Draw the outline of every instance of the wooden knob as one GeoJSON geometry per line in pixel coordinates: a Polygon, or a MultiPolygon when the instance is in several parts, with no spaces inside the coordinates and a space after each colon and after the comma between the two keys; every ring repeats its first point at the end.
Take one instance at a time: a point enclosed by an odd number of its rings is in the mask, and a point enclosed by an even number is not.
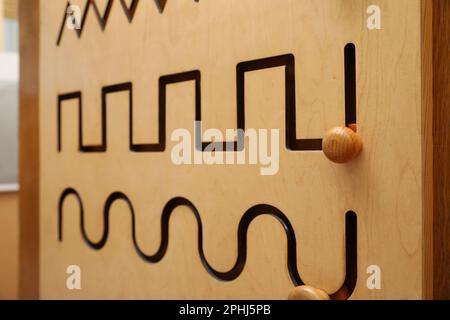
{"type": "Polygon", "coordinates": [[[288,300],[330,300],[330,298],[326,292],[320,289],[317,289],[310,286],[304,285],[302,286],[297,287],[288,295],[288,300]]]}
{"type": "Polygon", "coordinates": [[[354,125],[349,127],[336,127],[331,129],[326,133],[322,143],[323,151],[327,158],[333,162],[338,163],[346,163],[351,161],[358,157],[362,149],[363,144],[361,138],[356,132],[356,126],[354,125]]]}

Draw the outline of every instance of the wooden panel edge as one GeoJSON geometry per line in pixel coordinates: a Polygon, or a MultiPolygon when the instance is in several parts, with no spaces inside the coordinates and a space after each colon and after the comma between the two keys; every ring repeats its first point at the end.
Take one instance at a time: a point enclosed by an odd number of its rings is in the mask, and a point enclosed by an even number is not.
{"type": "Polygon", "coordinates": [[[450,63],[448,59],[450,55],[450,48],[448,40],[450,36],[450,2],[446,0],[422,0],[422,32],[421,36],[422,50],[422,126],[423,138],[422,142],[423,150],[423,214],[423,296],[427,299],[450,299],[450,158],[450,90],[448,85],[450,81],[450,63]]]}
{"type": "Polygon", "coordinates": [[[433,289],[434,299],[450,299],[450,90],[449,86],[450,80],[450,0],[433,0],[433,116],[433,230],[433,289]]]}
{"type": "Polygon", "coordinates": [[[421,5],[421,76],[422,130],[422,166],[423,170],[422,174],[423,214],[423,240],[422,244],[423,254],[423,266],[422,283],[423,299],[433,299],[433,135],[433,59],[433,34],[432,30],[433,16],[433,5],[432,1],[426,0],[422,0],[421,5]]]}
{"type": "Polygon", "coordinates": [[[19,296],[22,299],[39,299],[39,132],[38,128],[39,116],[39,15],[39,0],[19,0],[20,45],[20,84],[19,137],[20,141],[19,178],[20,185],[19,206],[19,296]]]}

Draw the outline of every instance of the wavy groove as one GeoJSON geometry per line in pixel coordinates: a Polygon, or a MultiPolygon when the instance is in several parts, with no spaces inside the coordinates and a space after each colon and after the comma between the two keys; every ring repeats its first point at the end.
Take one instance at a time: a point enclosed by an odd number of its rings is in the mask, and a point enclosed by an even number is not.
{"type": "MultiPolygon", "coordinates": [[[[147,254],[141,250],[136,237],[136,223],[135,212],[131,202],[125,194],[120,192],[111,193],[104,206],[103,215],[104,227],[101,239],[97,242],[90,240],[85,229],[83,203],[79,194],[74,188],[67,188],[62,194],[59,200],[58,213],[58,232],[59,242],[63,241],[62,229],[63,221],[63,207],[65,199],[71,195],[75,196],[80,206],[80,227],[83,239],[92,249],[99,250],[106,245],[109,233],[109,219],[111,206],[118,200],[124,200],[130,209],[131,217],[132,239],[136,252],[147,263],[158,263],[163,259],[167,251],[169,242],[169,224],[171,215],[176,208],[184,206],[189,208],[196,218],[198,229],[198,236],[197,245],[200,258],[204,267],[209,274],[219,280],[226,281],[233,281],[240,276],[245,266],[247,258],[247,232],[252,221],[262,215],[270,215],[280,222],[286,232],[287,240],[287,260],[289,274],[292,282],[295,286],[304,285],[297,267],[297,252],[295,232],[289,220],[283,212],[273,206],[265,204],[256,205],[247,210],[240,220],[237,233],[237,240],[238,252],[235,264],[229,271],[221,272],[212,267],[205,257],[203,246],[203,228],[200,214],[194,204],[185,198],[177,197],[170,200],[163,209],[161,220],[161,240],[159,248],[154,254],[147,254]]],[[[346,217],[346,276],[342,287],[335,293],[329,296],[333,299],[339,299],[339,293],[346,292],[347,298],[351,295],[356,285],[357,272],[356,263],[357,220],[355,212],[347,212],[346,217]]]]}

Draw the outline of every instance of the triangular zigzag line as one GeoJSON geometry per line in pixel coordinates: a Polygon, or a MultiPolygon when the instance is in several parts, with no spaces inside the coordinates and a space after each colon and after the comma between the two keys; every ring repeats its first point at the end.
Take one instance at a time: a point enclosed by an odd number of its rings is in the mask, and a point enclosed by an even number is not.
{"type": "Polygon", "coordinates": [[[155,0],[157,6],[161,14],[164,10],[167,2],[167,0],[155,0]]]}
{"type": "Polygon", "coordinates": [[[110,14],[113,2],[113,0],[108,0],[108,2],[104,12],[103,15],[101,14],[99,9],[95,1],[96,0],[92,0],[92,2],[91,3],[93,7],[100,25],[102,29],[103,32],[105,28],[110,14]]]}
{"type": "Polygon", "coordinates": [[[120,2],[124,11],[127,16],[129,22],[131,23],[134,17],[139,0],[132,0],[130,7],[128,8],[126,4],[125,0],[120,0],[120,2]]]}
{"type": "MultiPolygon", "coordinates": [[[[81,19],[80,24],[80,29],[75,28],[74,30],[79,38],[81,37],[87,18],[89,12],[89,8],[92,6],[102,31],[105,29],[107,22],[109,18],[113,3],[114,0],[109,0],[102,16],[95,0],[87,0],[81,19]]],[[[57,46],[59,46],[61,42],[64,31],[66,27],[66,21],[69,14],[68,10],[71,5],[71,1],[68,1],[64,11],[64,13],[59,33],[57,41],[57,46]]],[[[136,3],[140,0],[135,0],[136,3]]]]}
{"type": "MultiPolygon", "coordinates": [[[[100,14],[100,10],[97,5],[96,0],[87,0],[81,19],[80,24],[80,29],[74,29],[79,39],[83,31],[87,16],[89,12],[89,8],[92,6],[102,31],[104,31],[106,27],[112,8],[114,0],[108,0],[108,2],[104,12],[100,14]]],[[[127,17],[128,21],[131,23],[135,15],[139,0],[132,0],[130,6],[127,6],[125,0],[120,0],[121,5],[124,12],[127,17]]],[[[71,1],[68,1],[65,9],[61,25],[58,36],[57,42],[57,46],[59,46],[61,42],[65,27],[67,18],[69,14],[68,10],[71,5],[71,1]]],[[[161,14],[163,13],[167,3],[167,0],[155,0],[156,5],[161,14]]],[[[200,0],[195,0],[193,1],[197,2],[200,0]]]]}

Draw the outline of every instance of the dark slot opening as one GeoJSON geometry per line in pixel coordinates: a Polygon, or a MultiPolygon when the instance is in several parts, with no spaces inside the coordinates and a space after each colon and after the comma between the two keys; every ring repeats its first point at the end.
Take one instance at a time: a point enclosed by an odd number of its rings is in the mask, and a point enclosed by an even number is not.
{"type": "Polygon", "coordinates": [[[358,272],[357,271],[357,215],[354,211],[349,211],[346,215],[346,234],[345,238],[346,244],[346,276],[345,285],[350,294],[353,292],[356,286],[358,272]]]}
{"type": "Polygon", "coordinates": [[[345,72],[345,116],[346,126],[357,123],[356,108],[357,103],[356,92],[356,49],[354,43],[350,43],[345,46],[344,54],[345,58],[344,64],[345,72]]]}

